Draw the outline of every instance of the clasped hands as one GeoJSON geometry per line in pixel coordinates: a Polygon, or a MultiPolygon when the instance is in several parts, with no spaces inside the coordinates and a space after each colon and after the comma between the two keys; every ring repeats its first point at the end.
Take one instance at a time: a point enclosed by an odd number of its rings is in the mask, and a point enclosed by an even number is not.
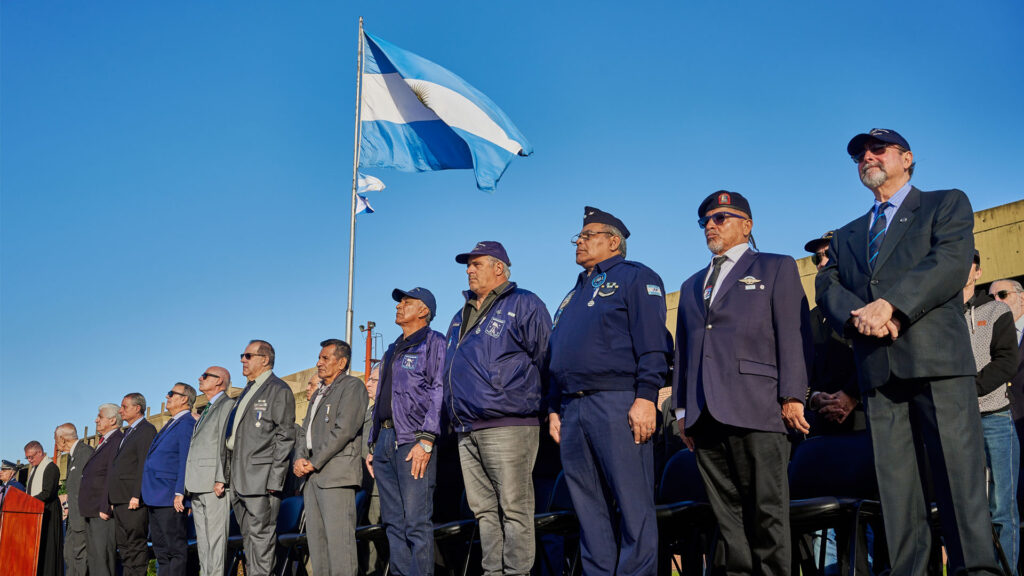
{"type": "Polygon", "coordinates": [[[878,299],[860,308],[850,312],[853,326],[861,335],[882,338],[888,336],[893,340],[898,338],[901,327],[899,320],[893,317],[895,309],[890,303],[883,299],[878,299]]]}

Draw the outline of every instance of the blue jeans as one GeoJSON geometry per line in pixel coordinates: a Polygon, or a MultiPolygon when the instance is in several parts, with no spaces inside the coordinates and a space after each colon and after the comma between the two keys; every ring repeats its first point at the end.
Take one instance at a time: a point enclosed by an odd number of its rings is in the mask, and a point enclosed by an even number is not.
{"type": "Polygon", "coordinates": [[[988,486],[989,506],[995,530],[1013,574],[1017,575],[1019,518],[1016,499],[1020,456],[1020,445],[1009,409],[985,415],[981,417],[984,439],[986,465],[990,471],[988,486]]]}
{"type": "Polygon", "coordinates": [[[390,550],[390,572],[403,576],[432,576],[434,567],[434,549],[432,515],[433,505],[433,494],[436,483],[436,454],[432,454],[422,479],[413,479],[411,471],[412,462],[405,460],[411,449],[418,443],[414,442],[397,445],[395,430],[382,428],[376,441],[372,464],[379,495],[382,522],[387,533],[390,550]]]}

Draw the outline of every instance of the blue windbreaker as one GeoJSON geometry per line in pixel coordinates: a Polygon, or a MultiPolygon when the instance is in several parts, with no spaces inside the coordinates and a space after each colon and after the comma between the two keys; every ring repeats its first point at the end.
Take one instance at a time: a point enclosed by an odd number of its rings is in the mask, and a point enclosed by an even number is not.
{"type": "MultiPolygon", "coordinates": [[[[410,335],[410,340],[405,342],[402,336],[390,345],[382,360],[380,376],[383,383],[386,371],[390,371],[392,390],[392,414],[397,440],[401,444],[415,441],[417,431],[427,432],[437,437],[440,433],[440,414],[442,398],[442,378],[445,350],[444,337],[438,332],[428,328],[419,333],[410,335]]],[[[372,447],[380,431],[381,424],[375,402],[372,427],[367,441],[372,447]]],[[[378,386],[375,401],[379,399],[382,387],[378,386]]]]}

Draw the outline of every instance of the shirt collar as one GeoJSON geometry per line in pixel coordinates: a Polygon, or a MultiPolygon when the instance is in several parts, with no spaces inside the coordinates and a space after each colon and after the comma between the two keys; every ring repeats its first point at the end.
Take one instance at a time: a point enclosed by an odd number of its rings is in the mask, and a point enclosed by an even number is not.
{"type": "MultiPolygon", "coordinates": [[[[616,265],[624,261],[624,256],[617,254],[600,262],[593,267],[593,274],[597,274],[606,272],[616,265]]],[[[580,274],[580,278],[587,278],[589,277],[585,268],[580,274]]]]}
{"type": "Polygon", "coordinates": [[[118,428],[114,428],[105,433],[103,437],[104,439],[108,439],[112,434],[118,430],[118,428]]]}
{"type": "Polygon", "coordinates": [[[736,263],[741,256],[749,249],[749,243],[743,243],[732,247],[726,251],[723,255],[727,257],[728,261],[732,263],[736,263]]]}
{"type": "Polygon", "coordinates": [[[225,393],[224,389],[215,395],[211,398],[209,400],[208,404],[211,405],[215,403],[219,398],[225,394],[225,393]]]}
{"type": "MultiPolygon", "coordinates": [[[[911,188],[909,180],[905,185],[898,190],[888,201],[896,212],[902,203],[906,198],[911,188]]],[[[874,203],[872,213],[876,212],[878,207],[881,203],[876,199],[874,203]]]]}
{"type": "Polygon", "coordinates": [[[269,377],[273,370],[268,369],[257,377],[254,381],[254,386],[261,386],[269,377]]]}

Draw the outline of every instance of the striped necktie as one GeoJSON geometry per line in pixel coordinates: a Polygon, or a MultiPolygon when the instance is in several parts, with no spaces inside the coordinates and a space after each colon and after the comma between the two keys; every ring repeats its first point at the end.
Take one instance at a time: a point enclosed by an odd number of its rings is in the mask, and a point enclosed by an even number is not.
{"type": "Polygon", "coordinates": [[[876,209],[874,220],[870,229],[869,238],[868,255],[869,257],[868,264],[873,271],[880,248],[885,236],[887,223],[887,219],[884,211],[893,204],[886,202],[882,202],[876,209]]]}
{"type": "Polygon", "coordinates": [[[723,263],[728,259],[727,256],[722,255],[713,257],[713,269],[707,281],[703,295],[704,297],[705,311],[708,311],[711,303],[713,291],[719,277],[723,263]]]}

